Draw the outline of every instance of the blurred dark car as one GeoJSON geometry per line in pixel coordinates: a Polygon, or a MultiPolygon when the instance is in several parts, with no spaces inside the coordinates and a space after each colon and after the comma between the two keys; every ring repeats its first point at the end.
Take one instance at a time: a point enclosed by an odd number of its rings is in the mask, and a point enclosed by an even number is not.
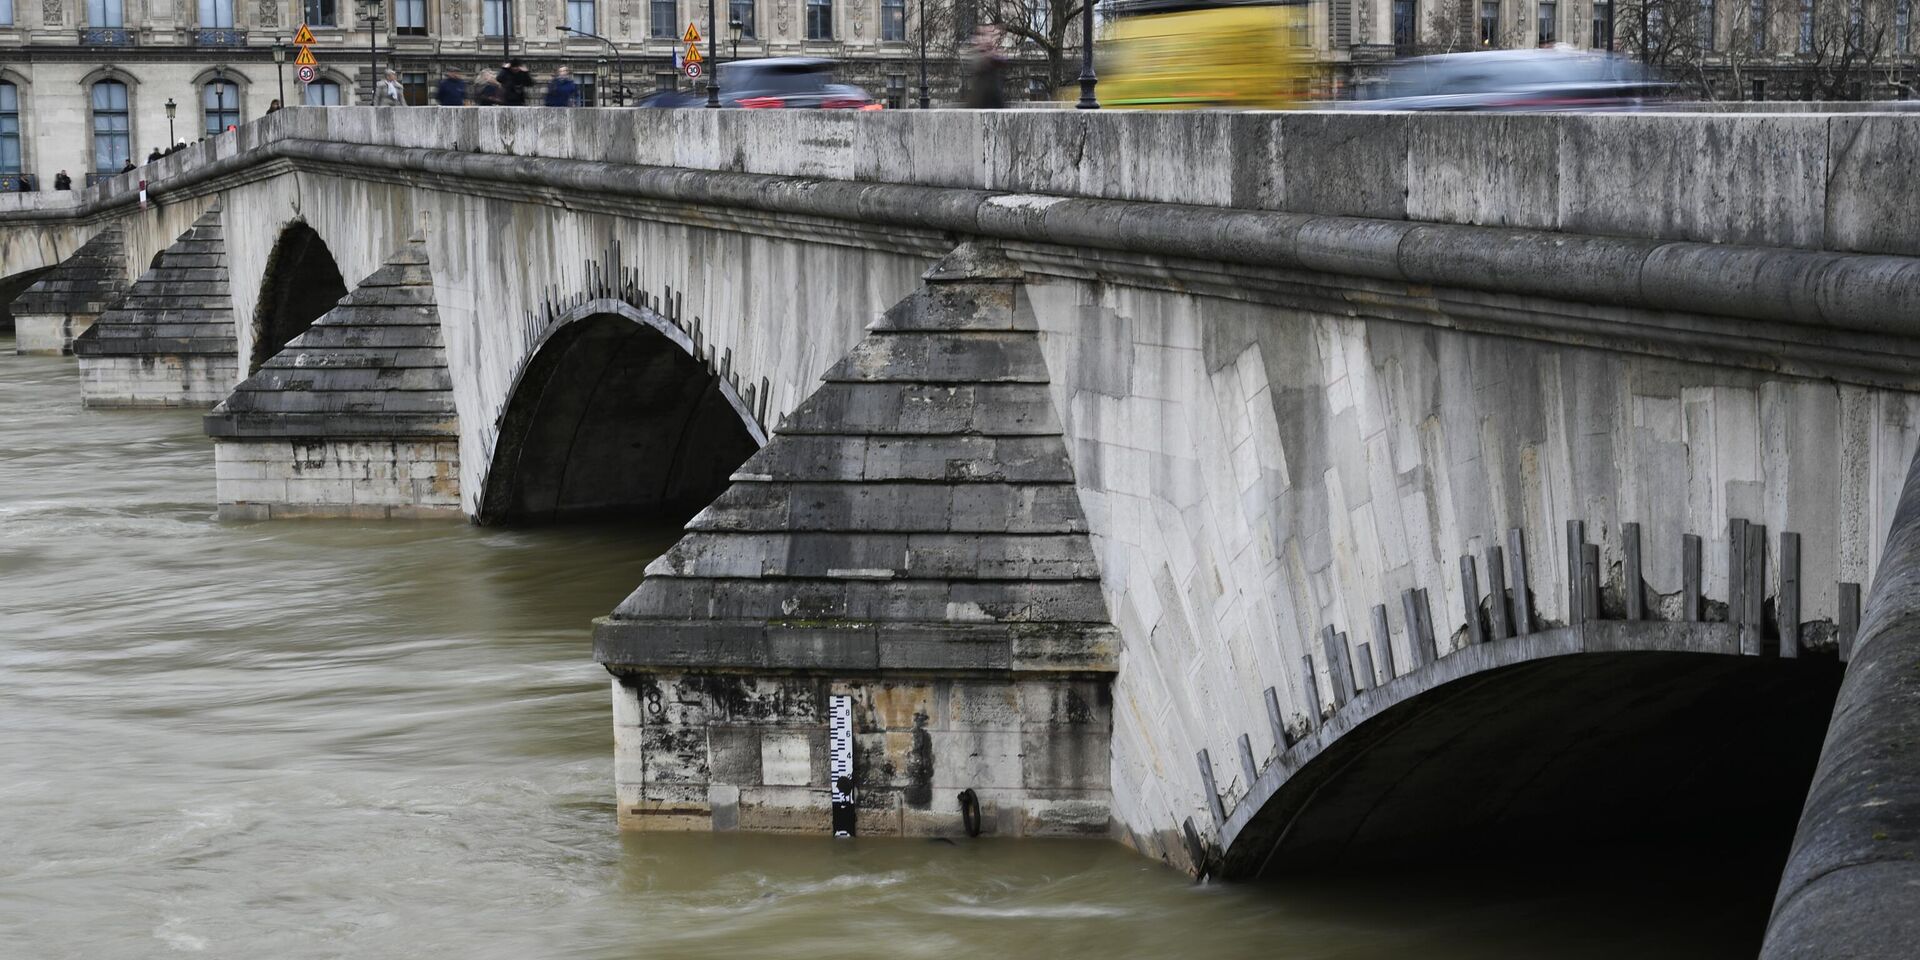
{"type": "Polygon", "coordinates": [[[1626,58],[1603,53],[1550,48],[1544,49],[1489,51],[1412,58],[1392,64],[1375,97],[1345,105],[1353,109],[1386,110],[1525,110],[1626,109],[1663,97],[1670,86],[1640,64],[1626,58]]]}
{"type": "MultiPolygon", "coordinates": [[[[876,110],[882,108],[859,87],[834,82],[835,60],[822,58],[784,57],[737,61],[721,64],[717,73],[721,104],[726,107],[757,108],[866,109],[876,110]]],[[[690,91],[657,91],[639,100],[635,106],[661,108],[705,107],[708,95],[703,87],[690,91]]]]}

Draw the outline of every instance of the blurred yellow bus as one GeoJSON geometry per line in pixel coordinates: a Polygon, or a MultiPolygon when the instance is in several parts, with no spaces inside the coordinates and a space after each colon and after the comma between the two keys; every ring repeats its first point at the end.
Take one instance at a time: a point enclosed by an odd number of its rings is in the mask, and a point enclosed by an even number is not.
{"type": "MultiPolygon", "coordinates": [[[[1205,3],[1192,0],[1124,0],[1111,5],[1115,16],[1106,38],[1098,43],[1098,99],[1103,107],[1124,109],[1289,108],[1314,95],[1316,70],[1309,35],[1308,3],[1205,3]]],[[[1074,99],[1078,92],[1063,91],[1066,100],[1074,99]]]]}

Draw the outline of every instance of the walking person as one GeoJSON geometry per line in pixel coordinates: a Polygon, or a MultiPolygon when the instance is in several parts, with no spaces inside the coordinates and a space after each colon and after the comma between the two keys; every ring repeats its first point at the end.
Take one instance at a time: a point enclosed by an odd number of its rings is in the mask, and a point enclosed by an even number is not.
{"type": "Polygon", "coordinates": [[[513,59],[508,61],[500,75],[500,81],[503,91],[502,98],[505,106],[524,106],[527,101],[527,93],[533,83],[532,77],[521,59],[513,59]]]}
{"type": "Polygon", "coordinates": [[[72,187],[72,181],[66,170],[62,169],[57,174],[54,181],[54,189],[57,191],[69,191],[72,187]]]}
{"type": "Polygon", "coordinates": [[[1006,70],[1006,59],[1001,50],[999,29],[991,25],[982,25],[976,30],[970,52],[973,63],[968,90],[966,106],[976,109],[1004,109],[1007,104],[1004,92],[1004,81],[1006,70]]]}
{"type": "Polygon", "coordinates": [[[554,78],[548,85],[544,99],[544,105],[552,107],[569,107],[577,105],[578,86],[571,76],[570,67],[563,65],[557,68],[554,78]]]}
{"type": "Polygon", "coordinates": [[[381,81],[376,85],[374,102],[376,106],[398,106],[405,105],[404,93],[396,71],[388,70],[381,81]]]}
{"type": "Polygon", "coordinates": [[[499,106],[503,104],[503,90],[495,70],[487,69],[481,71],[477,77],[473,99],[475,104],[481,106],[499,106]]]}
{"type": "Polygon", "coordinates": [[[466,84],[459,70],[449,68],[436,88],[435,102],[443,106],[462,106],[466,104],[467,95],[466,84]]]}
{"type": "Polygon", "coordinates": [[[159,160],[164,156],[160,148],[154,147],[145,161],[151,163],[159,160]]]}

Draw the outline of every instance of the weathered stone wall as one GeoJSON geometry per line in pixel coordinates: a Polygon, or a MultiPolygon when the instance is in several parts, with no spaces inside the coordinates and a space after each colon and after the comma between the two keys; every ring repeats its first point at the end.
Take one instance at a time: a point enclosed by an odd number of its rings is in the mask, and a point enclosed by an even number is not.
{"type": "MultiPolygon", "coordinates": [[[[1398,662],[1411,663],[1400,591],[1427,589],[1436,633],[1447,647],[1466,616],[1457,562],[1523,529],[1537,616],[1564,624],[1568,616],[1566,521],[1584,520],[1588,541],[1602,544],[1602,579],[1618,585],[1622,523],[1640,523],[1648,589],[1668,596],[1681,591],[1681,534],[1703,537],[1706,597],[1726,601],[1729,519],[1742,518],[1800,534],[1804,622],[1837,617],[1836,582],[1869,582],[1920,430],[1920,398],[1910,394],[1353,318],[1117,285],[1056,280],[1029,284],[1111,611],[1124,640],[1116,691],[1113,783],[1116,820],[1156,852],[1184,861],[1171,829],[1188,816],[1211,823],[1199,774],[1187,758],[1210,749],[1229,803],[1248,788],[1235,760],[1238,736],[1249,733],[1259,759],[1275,752],[1262,691],[1277,685],[1291,722],[1302,727],[1331,685],[1317,639],[1324,625],[1370,640],[1372,605],[1386,604],[1398,662]],[[1302,657],[1314,653],[1321,677],[1303,676],[1302,657]]],[[[1777,582],[1778,544],[1769,544],[1767,583],[1777,582]]]]}
{"type": "Polygon", "coordinates": [[[314,518],[401,519],[460,516],[458,443],[450,441],[416,440],[369,441],[329,440],[222,439],[215,444],[215,465],[220,517],[231,519],[314,518]]]}
{"type": "Polygon", "coordinates": [[[173,406],[190,407],[208,407],[224,399],[241,378],[238,356],[154,355],[86,358],[80,362],[83,401],[89,407],[173,406]]]}
{"type": "Polygon", "coordinates": [[[1106,680],[1009,682],[986,679],[831,680],[823,677],[651,674],[613,680],[618,816],[624,826],[643,829],[732,830],[824,834],[830,829],[828,696],[852,696],[858,832],[870,836],[964,836],[959,794],[971,788],[979,800],[981,834],[1000,836],[1104,836],[1108,827],[1108,732],[1112,718],[1106,680]]]}

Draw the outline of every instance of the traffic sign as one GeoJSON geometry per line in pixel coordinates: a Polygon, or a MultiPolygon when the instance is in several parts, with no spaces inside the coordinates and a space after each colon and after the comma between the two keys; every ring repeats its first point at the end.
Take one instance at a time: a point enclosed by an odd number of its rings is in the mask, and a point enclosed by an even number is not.
{"type": "Polygon", "coordinates": [[[696,45],[690,42],[682,58],[684,64],[698,64],[704,59],[696,45]]]}
{"type": "Polygon", "coordinates": [[[315,38],[307,25],[304,22],[299,28],[294,39],[295,43],[301,45],[311,44],[315,42],[315,38]]]}
{"type": "Polygon", "coordinates": [[[302,47],[295,61],[297,65],[308,66],[317,65],[317,60],[308,47],[302,47]]]}
{"type": "Polygon", "coordinates": [[[702,39],[695,23],[690,21],[688,26],[682,38],[683,41],[689,43],[697,43],[702,39]]]}
{"type": "Polygon", "coordinates": [[[317,75],[315,67],[311,65],[300,65],[296,72],[299,82],[303,84],[310,84],[316,79],[317,75]]]}
{"type": "Polygon", "coordinates": [[[689,62],[684,65],[683,70],[686,77],[691,80],[695,80],[699,79],[702,73],[702,68],[700,62],[689,62]]]}

